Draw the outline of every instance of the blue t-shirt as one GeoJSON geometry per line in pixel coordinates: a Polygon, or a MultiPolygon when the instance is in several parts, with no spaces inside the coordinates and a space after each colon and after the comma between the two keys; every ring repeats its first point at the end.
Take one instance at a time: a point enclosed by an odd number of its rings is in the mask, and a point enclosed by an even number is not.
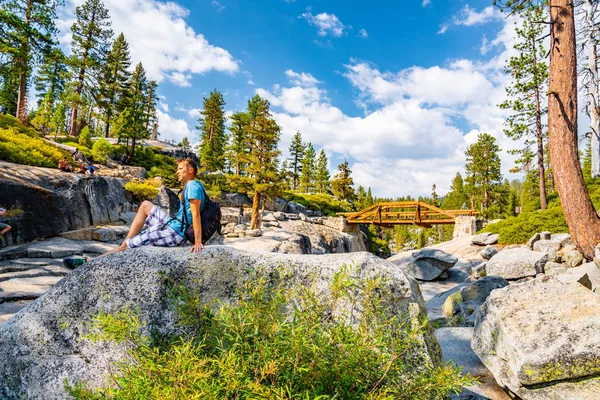
{"type": "Polygon", "coordinates": [[[204,209],[206,201],[204,188],[201,182],[196,180],[192,181],[188,182],[182,194],[184,201],[183,207],[180,207],[175,217],[176,219],[169,222],[167,225],[179,234],[180,236],[185,237],[185,230],[188,228],[181,221],[185,222],[183,215],[184,210],[185,210],[189,226],[193,225],[189,199],[196,199],[201,201],[200,212],[204,209]]]}

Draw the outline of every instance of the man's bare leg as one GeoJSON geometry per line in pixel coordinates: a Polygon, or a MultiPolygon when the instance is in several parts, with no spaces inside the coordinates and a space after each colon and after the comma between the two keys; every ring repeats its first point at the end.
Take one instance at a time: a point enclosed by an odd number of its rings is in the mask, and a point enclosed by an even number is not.
{"type": "Polygon", "coordinates": [[[6,233],[11,230],[11,226],[8,226],[1,231],[3,232],[0,232],[0,235],[4,235],[6,233]]]}
{"type": "Polygon", "coordinates": [[[129,249],[126,243],[127,239],[128,239],[140,233],[144,225],[146,219],[154,206],[151,202],[147,201],[143,201],[139,208],[135,217],[133,221],[129,232],[122,244],[118,247],[102,254],[94,258],[99,258],[122,251],[129,249]]]}

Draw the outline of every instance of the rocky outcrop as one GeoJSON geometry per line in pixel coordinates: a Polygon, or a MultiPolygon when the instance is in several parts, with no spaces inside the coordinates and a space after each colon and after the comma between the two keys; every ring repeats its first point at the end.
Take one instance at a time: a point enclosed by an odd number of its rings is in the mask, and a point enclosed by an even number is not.
{"type": "Polygon", "coordinates": [[[244,207],[251,207],[252,203],[251,199],[245,194],[235,193],[231,193],[223,192],[220,197],[218,201],[221,207],[237,207],[235,208],[244,207]]]}
{"type": "Polygon", "coordinates": [[[541,252],[537,252],[531,251],[525,248],[515,248],[502,251],[495,255],[487,262],[486,269],[487,275],[500,276],[508,280],[512,280],[535,276],[536,274],[544,271],[544,266],[548,260],[548,254],[541,252]]]}
{"type": "Polygon", "coordinates": [[[476,245],[485,246],[496,244],[498,242],[499,236],[498,234],[494,234],[487,232],[488,233],[484,233],[474,236],[472,239],[472,244],[476,245]]]}
{"type": "Polygon", "coordinates": [[[578,283],[565,284],[554,278],[546,277],[493,291],[477,315],[472,347],[482,361],[491,371],[500,385],[507,388],[525,400],[550,400],[569,399],[590,400],[599,398],[600,390],[600,311],[600,297],[578,283]]]}
{"type": "Polygon", "coordinates": [[[312,254],[344,253],[364,251],[367,250],[364,236],[356,226],[357,233],[343,232],[325,225],[317,223],[312,223],[312,221],[290,220],[280,222],[281,228],[286,231],[293,232],[305,235],[310,239],[311,244],[312,254]]]}
{"type": "Polygon", "coordinates": [[[5,208],[18,207],[24,212],[21,217],[9,221],[13,228],[8,236],[9,241],[14,244],[28,242],[34,239],[54,236],[60,233],[83,228],[94,225],[101,225],[119,222],[119,216],[122,212],[131,210],[131,204],[127,201],[121,181],[115,178],[95,177],[88,177],[79,174],[65,173],[53,169],[18,165],[0,161],[0,204],[5,208]]]}
{"type": "Polygon", "coordinates": [[[472,283],[465,286],[453,295],[449,296],[443,306],[442,311],[445,318],[452,318],[457,315],[460,317],[457,325],[469,326],[473,326],[477,310],[482,306],[493,290],[508,286],[508,282],[504,278],[496,276],[487,276],[472,283]]]}
{"type": "Polygon", "coordinates": [[[406,274],[422,281],[431,281],[441,276],[446,271],[454,266],[458,261],[457,257],[438,249],[425,248],[413,253],[408,257],[391,257],[388,260],[399,266],[406,274]]]}
{"type": "Polygon", "coordinates": [[[165,210],[171,217],[175,216],[180,207],[181,203],[180,199],[174,191],[164,186],[162,186],[159,190],[158,194],[152,203],[158,206],[165,210]]]}
{"type": "MultiPolygon", "coordinates": [[[[301,286],[316,284],[322,296],[330,296],[328,285],[341,266],[354,266],[352,274],[358,278],[380,275],[384,277],[385,287],[382,293],[391,293],[382,298],[391,316],[401,316],[409,321],[409,326],[422,322],[426,317],[425,307],[417,284],[388,262],[366,253],[313,256],[304,256],[243,252],[221,246],[209,246],[198,256],[184,249],[142,247],[94,260],[75,270],[22,311],[0,326],[0,398],[8,400],[25,398],[50,400],[67,398],[64,388],[65,380],[72,384],[80,380],[87,381],[91,388],[110,383],[108,373],[111,363],[124,359],[124,347],[103,342],[91,341],[86,335],[91,332],[91,319],[100,312],[113,313],[126,307],[135,307],[139,310],[143,330],[162,335],[172,334],[177,316],[169,305],[166,278],[177,284],[183,284],[198,292],[206,303],[216,300],[227,302],[235,298],[235,290],[247,280],[249,274],[258,267],[273,280],[276,275],[271,273],[282,266],[292,272],[285,282],[290,285],[301,286]]],[[[431,331],[427,329],[417,337],[421,351],[412,355],[417,364],[438,366],[441,360],[440,348],[431,331]]],[[[361,291],[355,292],[360,300],[361,291]]]]}

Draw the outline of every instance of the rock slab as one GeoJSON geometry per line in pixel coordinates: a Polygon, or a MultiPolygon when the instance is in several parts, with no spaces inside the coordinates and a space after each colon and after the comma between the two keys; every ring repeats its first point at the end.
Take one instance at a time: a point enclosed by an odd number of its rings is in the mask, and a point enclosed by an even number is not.
{"type": "Polygon", "coordinates": [[[411,256],[404,260],[398,260],[396,262],[405,273],[419,280],[426,281],[430,281],[439,277],[444,272],[455,265],[459,261],[456,257],[439,249],[425,248],[411,254],[411,256]]]}
{"type": "Polygon", "coordinates": [[[502,251],[495,255],[487,262],[486,269],[487,275],[494,276],[500,276],[508,280],[513,280],[536,276],[537,273],[544,271],[544,266],[548,260],[548,253],[531,251],[525,248],[515,248],[502,251]]]}
{"type": "Polygon", "coordinates": [[[600,297],[578,283],[565,284],[552,277],[543,277],[521,284],[513,285],[493,291],[477,314],[472,347],[482,361],[494,375],[500,385],[507,388],[525,400],[579,399],[584,400],[600,398],[600,323],[600,297]]]}
{"type": "MultiPolygon", "coordinates": [[[[383,276],[389,297],[384,299],[391,315],[400,315],[417,324],[426,319],[426,310],[416,281],[408,277],[392,264],[367,253],[359,253],[311,256],[245,252],[221,246],[209,246],[199,255],[191,254],[188,249],[144,247],[130,250],[91,261],[75,270],[20,312],[0,326],[0,398],[9,400],[25,398],[51,400],[67,398],[64,387],[65,379],[72,384],[79,380],[87,381],[91,389],[109,383],[108,368],[115,361],[123,360],[125,355],[123,348],[109,343],[92,342],[83,338],[91,332],[91,319],[101,311],[113,313],[125,307],[138,307],[143,329],[166,335],[174,333],[176,316],[168,301],[167,276],[174,284],[184,284],[198,291],[204,301],[209,302],[213,300],[229,301],[234,298],[235,290],[247,280],[251,271],[259,267],[266,275],[283,266],[293,272],[287,281],[291,285],[315,285],[323,296],[329,296],[329,284],[341,266],[354,266],[353,277],[383,276]]],[[[414,355],[416,362],[437,366],[441,361],[441,350],[429,327],[419,339],[421,351],[414,355]]]]}

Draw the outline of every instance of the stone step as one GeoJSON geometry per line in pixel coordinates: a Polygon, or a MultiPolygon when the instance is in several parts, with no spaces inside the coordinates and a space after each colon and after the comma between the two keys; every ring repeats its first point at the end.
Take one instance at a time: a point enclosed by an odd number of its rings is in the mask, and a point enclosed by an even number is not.
{"type": "Polygon", "coordinates": [[[125,237],[129,231],[129,226],[123,225],[109,225],[111,226],[90,227],[61,233],[60,236],[67,239],[78,241],[88,241],[93,240],[103,242],[111,242],[125,237]]]}
{"type": "Polygon", "coordinates": [[[50,265],[39,268],[35,268],[22,271],[16,271],[12,272],[0,273],[0,282],[1,282],[13,279],[26,278],[40,277],[49,276],[56,276],[61,277],[67,275],[71,270],[65,267],[61,267],[50,265]]]}
{"type": "Polygon", "coordinates": [[[0,303],[0,324],[6,321],[19,311],[24,308],[34,300],[19,300],[17,301],[0,303]]]}
{"type": "Polygon", "coordinates": [[[41,277],[18,278],[0,282],[0,303],[7,302],[11,302],[23,300],[33,300],[45,293],[49,288],[58,282],[64,277],[60,276],[39,276],[41,277]]]}
{"type": "Polygon", "coordinates": [[[42,241],[19,246],[15,246],[0,250],[0,260],[10,260],[26,258],[62,258],[74,255],[95,254],[101,254],[116,247],[116,244],[103,243],[94,241],[80,241],[72,240],[61,237],[54,237],[49,239],[42,241]]]}
{"type": "Polygon", "coordinates": [[[15,272],[24,271],[31,269],[43,267],[50,265],[54,266],[59,267],[63,266],[62,259],[34,258],[23,258],[25,259],[10,260],[0,261],[0,274],[11,272],[15,272]]]}

